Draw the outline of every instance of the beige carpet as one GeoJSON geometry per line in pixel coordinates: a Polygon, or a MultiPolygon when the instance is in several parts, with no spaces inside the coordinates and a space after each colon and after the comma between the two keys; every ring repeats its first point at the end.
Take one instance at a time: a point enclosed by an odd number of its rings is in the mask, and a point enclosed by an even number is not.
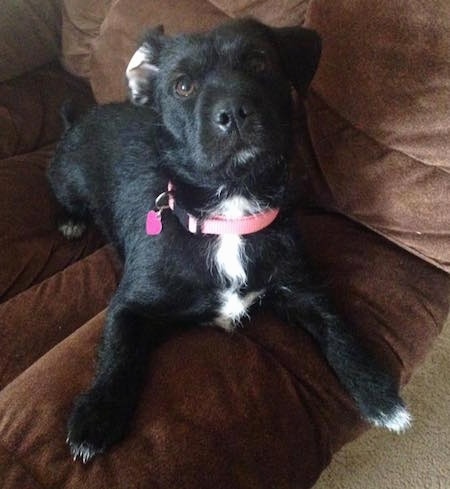
{"type": "Polygon", "coordinates": [[[405,435],[395,435],[374,428],[353,443],[346,446],[336,455],[328,469],[324,473],[314,489],[450,489],[450,319],[425,363],[421,366],[407,387],[403,391],[404,397],[414,417],[413,427],[405,435]]]}

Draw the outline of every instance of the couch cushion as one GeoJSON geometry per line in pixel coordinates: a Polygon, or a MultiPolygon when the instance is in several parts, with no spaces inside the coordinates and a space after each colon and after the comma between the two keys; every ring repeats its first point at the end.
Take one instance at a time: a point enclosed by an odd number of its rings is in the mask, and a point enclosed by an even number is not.
{"type": "Polygon", "coordinates": [[[92,50],[100,31],[102,23],[111,5],[112,0],[64,0],[61,2],[62,14],[62,36],[61,44],[62,54],[61,59],[64,66],[68,71],[77,76],[89,78],[90,74],[90,63],[92,50]]]}
{"type": "MultiPolygon", "coordinates": [[[[1,471],[5,478],[23,477],[24,469],[45,487],[102,489],[108,487],[123,489],[131,487],[201,489],[219,488],[260,489],[306,489],[311,487],[334,452],[365,429],[352,402],[331,371],[310,336],[303,331],[284,325],[267,314],[259,314],[243,329],[232,335],[218,329],[201,327],[176,334],[152,355],[145,388],[130,436],[85,467],[73,462],[65,442],[65,427],[74,396],[89,385],[94,367],[95,352],[104,319],[103,315],[94,318],[57,346],[0,392],[0,444],[15,457],[16,464],[5,463],[1,471]]],[[[450,296],[450,276],[359,225],[339,216],[319,212],[299,215],[298,223],[306,238],[306,246],[327,277],[334,299],[353,324],[355,330],[404,383],[423,358],[440,329],[448,311],[450,296]]],[[[36,323],[29,326],[37,336],[44,317],[36,316],[36,323]]],[[[12,484],[4,489],[17,489],[12,484]]]]}
{"type": "Polygon", "coordinates": [[[105,246],[50,277],[20,293],[0,304],[0,335],[2,343],[2,354],[0,358],[0,390],[48,351],[99,312],[106,307],[118,281],[120,267],[115,253],[109,246],[105,246]]]}
{"type": "Polygon", "coordinates": [[[55,0],[5,0],[1,1],[0,30],[0,81],[10,79],[56,59],[59,53],[60,38],[60,10],[59,1],[55,0]]]}
{"type": "Polygon", "coordinates": [[[312,0],[306,24],[318,30],[323,39],[323,55],[308,103],[308,114],[312,140],[318,163],[312,176],[318,201],[345,214],[371,228],[403,247],[445,270],[450,271],[450,82],[450,3],[445,0],[432,0],[428,2],[354,1],[340,1],[312,0]]]}
{"type": "Polygon", "coordinates": [[[94,103],[88,84],[67,74],[57,64],[50,64],[30,72],[25,75],[0,84],[0,159],[20,154],[27,153],[56,141],[60,137],[62,130],[62,120],[60,114],[61,105],[67,100],[71,100],[77,106],[84,106],[94,103]]]}
{"type": "Polygon", "coordinates": [[[50,190],[46,177],[46,168],[53,154],[53,146],[32,152],[0,160],[0,230],[0,302],[9,298],[65,268],[72,263],[91,253],[104,242],[92,228],[78,241],[67,241],[57,229],[56,219],[58,208],[50,190]]]}
{"type": "Polygon", "coordinates": [[[282,0],[263,0],[259,1],[249,0],[211,0],[211,3],[228,15],[230,17],[238,17],[251,16],[256,18],[263,22],[273,26],[282,26],[303,24],[305,14],[309,0],[292,0],[288,1],[282,0]]]}
{"type": "Polygon", "coordinates": [[[60,107],[64,101],[70,99],[78,108],[94,102],[88,85],[63,72],[60,68],[52,65],[43,67],[0,85],[0,162],[0,302],[7,299],[50,276],[97,249],[103,242],[99,235],[91,230],[78,242],[69,242],[56,230],[56,215],[59,210],[50,190],[46,177],[46,169],[54,152],[54,142],[60,137],[62,129],[60,107]]]}

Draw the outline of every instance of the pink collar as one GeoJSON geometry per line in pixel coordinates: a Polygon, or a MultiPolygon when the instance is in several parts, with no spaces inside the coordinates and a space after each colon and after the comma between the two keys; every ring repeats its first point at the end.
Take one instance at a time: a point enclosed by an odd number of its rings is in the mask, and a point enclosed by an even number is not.
{"type": "Polygon", "coordinates": [[[177,217],[183,226],[190,232],[194,234],[208,234],[219,235],[228,234],[243,235],[255,233],[269,226],[275,220],[279,213],[279,209],[270,209],[254,214],[234,219],[229,219],[220,215],[213,216],[208,219],[197,219],[185,210],[176,205],[175,199],[173,195],[173,186],[169,183],[169,191],[162,194],[155,200],[155,210],[150,211],[147,216],[146,227],[146,233],[149,235],[156,235],[161,233],[162,229],[161,212],[165,209],[170,208],[177,217]],[[166,206],[161,204],[162,199],[168,199],[166,206]]]}

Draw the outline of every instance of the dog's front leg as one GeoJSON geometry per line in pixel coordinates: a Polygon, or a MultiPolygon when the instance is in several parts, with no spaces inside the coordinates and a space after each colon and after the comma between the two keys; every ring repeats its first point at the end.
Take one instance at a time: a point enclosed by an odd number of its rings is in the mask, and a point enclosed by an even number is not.
{"type": "MultiPolygon", "coordinates": [[[[315,339],[319,345],[329,364],[341,382],[355,400],[364,419],[373,425],[383,427],[393,431],[400,432],[407,428],[410,422],[410,416],[403,402],[398,393],[398,387],[392,377],[379,365],[371,354],[361,346],[349,331],[348,327],[334,309],[326,294],[317,287],[305,289],[305,283],[309,285],[315,281],[310,277],[306,280],[298,281],[294,280],[276,289],[273,295],[276,310],[287,322],[304,327],[315,339]]],[[[306,272],[302,271],[303,279],[306,272]]]]}
{"type": "Polygon", "coordinates": [[[85,463],[123,437],[127,430],[137,403],[147,364],[149,350],[157,341],[157,328],[153,328],[152,322],[128,306],[122,305],[116,300],[109,309],[99,354],[97,370],[93,383],[90,389],[77,398],[68,423],[68,442],[74,461],[78,458],[85,463]]]}

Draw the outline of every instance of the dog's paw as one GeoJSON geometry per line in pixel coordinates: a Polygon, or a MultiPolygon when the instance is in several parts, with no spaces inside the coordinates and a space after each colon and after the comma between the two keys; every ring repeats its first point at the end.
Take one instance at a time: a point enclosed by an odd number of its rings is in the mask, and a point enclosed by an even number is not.
{"type": "Polygon", "coordinates": [[[373,414],[366,416],[366,420],[371,424],[376,427],[386,428],[390,431],[397,433],[401,433],[407,430],[411,426],[412,418],[409,412],[403,404],[399,403],[388,409],[384,408],[373,412],[373,414]]]}
{"type": "Polygon", "coordinates": [[[364,399],[360,397],[357,402],[364,419],[373,426],[387,429],[393,432],[401,433],[407,430],[411,425],[412,418],[402,400],[395,391],[390,389],[387,393],[386,391],[381,395],[376,393],[372,393],[364,399]]]}
{"type": "Polygon", "coordinates": [[[77,221],[73,219],[68,219],[58,225],[58,229],[65,238],[70,240],[79,239],[82,235],[86,229],[86,224],[80,221],[77,221]]]}
{"type": "Polygon", "coordinates": [[[98,454],[104,452],[98,449],[98,447],[92,446],[85,442],[82,442],[81,444],[71,441],[70,436],[70,432],[66,440],[66,441],[70,448],[70,451],[74,461],[80,460],[85,464],[91,460],[98,454]]]}
{"type": "Polygon", "coordinates": [[[75,405],[68,422],[68,435],[66,441],[69,446],[74,462],[78,459],[85,463],[89,462],[97,455],[102,453],[124,436],[127,430],[128,424],[128,417],[123,415],[123,410],[116,405],[106,401],[96,393],[90,391],[82,395],[76,400],[75,405]]]}

